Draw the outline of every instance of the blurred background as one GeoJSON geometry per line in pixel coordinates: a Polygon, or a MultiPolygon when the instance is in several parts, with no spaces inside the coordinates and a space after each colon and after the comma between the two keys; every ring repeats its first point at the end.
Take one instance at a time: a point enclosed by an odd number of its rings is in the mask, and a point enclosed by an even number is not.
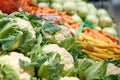
{"type": "Polygon", "coordinates": [[[120,32],[120,0],[85,0],[92,3],[97,7],[100,8],[101,7],[107,9],[110,14],[114,19],[118,27],[118,28],[120,32]]]}

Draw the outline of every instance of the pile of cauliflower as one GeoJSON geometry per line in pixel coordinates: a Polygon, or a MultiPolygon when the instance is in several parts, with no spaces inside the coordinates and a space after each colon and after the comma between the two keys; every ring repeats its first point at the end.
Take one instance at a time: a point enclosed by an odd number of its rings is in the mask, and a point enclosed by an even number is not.
{"type": "MultiPolygon", "coordinates": [[[[4,55],[0,56],[0,62],[5,62],[3,63],[11,66],[15,69],[15,70],[19,76],[18,75],[19,79],[20,80],[30,80],[31,77],[34,76],[35,72],[34,71],[34,67],[28,66],[30,67],[24,67],[19,64],[19,61],[20,59],[30,62],[32,61],[27,57],[26,58],[23,54],[16,52],[11,52],[7,55],[4,55]]],[[[1,77],[1,73],[0,75],[1,77]]]]}

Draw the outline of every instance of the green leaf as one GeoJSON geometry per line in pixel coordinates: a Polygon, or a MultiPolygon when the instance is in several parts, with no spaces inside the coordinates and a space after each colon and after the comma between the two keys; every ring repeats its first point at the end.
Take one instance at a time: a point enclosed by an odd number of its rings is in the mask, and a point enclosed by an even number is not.
{"type": "Polygon", "coordinates": [[[85,75],[87,80],[101,79],[101,78],[105,76],[107,67],[107,64],[104,62],[96,62],[86,70],[85,71],[85,75]]]}
{"type": "Polygon", "coordinates": [[[76,43],[74,39],[72,38],[74,37],[69,37],[65,39],[60,43],[60,46],[66,49],[73,57],[75,61],[79,58],[83,58],[87,57],[87,55],[83,53],[82,52],[80,45],[76,43]]]}
{"type": "Polygon", "coordinates": [[[14,27],[18,25],[15,23],[10,24],[12,23],[8,23],[0,32],[0,38],[1,38],[11,30],[11,28],[13,28],[14,27]]]}
{"type": "Polygon", "coordinates": [[[111,58],[109,58],[104,61],[107,63],[111,63],[115,65],[119,64],[120,62],[120,60],[114,60],[111,58]]]}
{"type": "Polygon", "coordinates": [[[16,37],[16,39],[15,39],[13,44],[9,47],[9,51],[15,50],[19,45],[23,37],[23,32],[21,31],[19,31],[18,35],[16,37]]]}
{"type": "Polygon", "coordinates": [[[120,80],[120,77],[117,75],[110,75],[108,76],[107,76],[99,80],[120,80]]]}
{"type": "Polygon", "coordinates": [[[23,66],[32,66],[39,67],[47,60],[48,56],[44,54],[43,54],[37,59],[36,60],[36,61],[31,62],[31,63],[20,59],[19,62],[20,65],[23,66]]]}
{"type": "Polygon", "coordinates": [[[78,68],[78,75],[80,79],[81,80],[86,80],[85,71],[86,70],[95,62],[88,59],[82,59],[84,60],[80,61],[78,68]]]}
{"type": "Polygon", "coordinates": [[[78,73],[80,80],[99,80],[105,76],[107,67],[107,63],[103,61],[100,62],[88,59],[84,59],[82,60],[81,60],[79,65],[78,72],[78,73]]]}
{"type": "Polygon", "coordinates": [[[75,42],[73,38],[74,37],[69,37],[65,39],[61,42],[60,46],[63,47],[68,51],[73,48],[74,44],[75,46],[75,42]]]}
{"type": "Polygon", "coordinates": [[[10,22],[10,18],[4,17],[5,18],[0,18],[0,27],[1,25],[0,30],[6,25],[6,24],[10,22]]]}
{"type": "Polygon", "coordinates": [[[60,55],[55,53],[49,53],[48,52],[49,56],[52,56],[50,57],[49,58],[39,69],[38,72],[38,76],[41,78],[45,78],[47,80],[60,80],[60,75],[63,69],[64,65],[62,64],[60,64],[60,55]]]}
{"type": "Polygon", "coordinates": [[[53,34],[61,29],[59,26],[55,25],[53,25],[50,21],[46,21],[43,25],[42,27],[45,32],[51,34],[53,34]]]}
{"type": "Polygon", "coordinates": [[[19,76],[15,69],[11,66],[6,64],[1,65],[0,63],[0,69],[1,67],[0,71],[2,75],[3,75],[2,80],[19,80],[19,76]]]}
{"type": "Polygon", "coordinates": [[[23,29],[21,30],[23,33],[23,38],[21,39],[21,43],[19,45],[16,50],[19,52],[24,53],[30,52],[32,48],[35,43],[35,40],[32,36],[27,29],[23,29]]]}

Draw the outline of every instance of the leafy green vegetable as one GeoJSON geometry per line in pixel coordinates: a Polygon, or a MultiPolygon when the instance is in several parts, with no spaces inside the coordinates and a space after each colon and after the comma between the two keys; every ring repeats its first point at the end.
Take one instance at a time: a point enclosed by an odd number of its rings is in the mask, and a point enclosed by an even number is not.
{"type": "Polygon", "coordinates": [[[19,61],[19,64],[22,66],[33,66],[37,68],[38,73],[38,77],[43,78],[45,78],[47,80],[59,80],[60,79],[60,75],[62,72],[64,65],[62,64],[60,64],[60,55],[55,53],[51,53],[53,52],[49,53],[41,53],[40,57],[38,58],[34,61],[30,63],[26,61],[22,60],[19,61]]]}
{"type": "Polygon", "coordinates": [[[0,64],[0,76],[3,76],[1,77],[0,78],[0,80],[19,80],[19,76],[15,69],[11,66],[6,64],[0,64]]]}
{"type": "Polygon", "coordinates": [[[111,58],[109,58],[104,61],[107,63],[111,63],[115,65],[119,64],[120,62],[120,60],[114,60],[111,58]]]}
{"type": "Polygon", "coordinates": [[[56,25],[53,25],[50,21],[46,21],[43,25],[43,29],[46,33],[53,34],[59,30],[60,30],[60,27],[56,25]]]}
{"type": "Polygon", "coordinates": [[[3,13],[0,11],[0,18],[2,18],[8,16],[7,14],[3,13]]]}
{"type": "MultiPolygon", "coordinates": [[[[27,28],[23,26],[31,27],[32,30],[32,27],[30,26],[26,26],[29,25],[30,22],[29,21],[28,15],[24,13],[15,12],[11,14],[6,16],[6,17],[1,18],[0,21],[1,25],[0,23],[0,42],[2,49],[2,51],[12,51],[14,50],[22,53],[26,53],[30,51],[35,43],[35,37],[33,37],[33,35],[32,31],[31,31],[27,28]],[[16,21],[19,19],[21,20],[20,21],[24,22],[24,18],[26,20],[26,24],[21,24],[23,25],[18,24],[21,22],[16,21]],[[20,19],[21,17],[23,19],[20,19]],[[17,17],[18,17],[20,18],[16,18],[17,17]]],[[[34,29],[33,30],[34,32],[34,29]]]]}
{"type": "Polygon", "coordinates": [[[105,76],[107,67],[107,63],[106,63],[102,61],[100,62],[87,59],[83,59],[80,63],[79,65],[78,72],[79,78],[82,80],[98,80],[105,76]]]}
{"type": "Polygon", "coordinates": [[[21,12],[14,12],[9,15],[9,17],[13,17],[11,18],[17,17],[27,20],[29,20],[29,16],[28,18],[29,15],[23,11],[21,12]]]}
{"type": "Polygon", "coordinates": [[[5,18],[0,18],[0,27],[1,25],[0,30],[4,27],[1,26],[5,26],[10,20],[10,18],[9,18],[3,17],[5,18]],[[2,28],[1,29],[1,27],[2,27],[2,28]]]}
{"type": "Polygon", "coordinates": [[[67,76],[72,77],[70,76],[75,77],[77,76],[77,68],[73,67],[71,67],[71,68],[67,70],[63,70],[61,75],[62,77],[67,76]]]}
{"type": "Polygon", "coordinates": [[[86,80],[85,71],[86,70],[91,66],[94,61],[88,59],[84,59],[81,61],[80,62],[78,69],[78,75],[81,80],[86,80]]]}
{"type": "Polygon", "coordinates": [[[60,46],[66,49],[67,51],[71,53],[75,61],[76,60],[79,58],[83,58],[88,56],[87,55],[82,53],[80,45],[76,43],[74,39],[72,38],[74,37],[69,37],[67,38],[61,42],[60,46]]]}
{"type": "Polygon", "coordinates": [[[108,76],[107,76],[99,80],[120,80],[120,76],[116,75],[110,75],[108,76]]]}
{"type": "Polygon", "coordinates": [[[54,54],[49,53],[49,55],[53,56],[51,57],[39,68],[38,72],[38,76],[46,79],[47,80],[60,80],[60,75],[63,69],[64,65],[62,64],[60,64],[60,55],[58,54],[52,53],[54,54]]]}

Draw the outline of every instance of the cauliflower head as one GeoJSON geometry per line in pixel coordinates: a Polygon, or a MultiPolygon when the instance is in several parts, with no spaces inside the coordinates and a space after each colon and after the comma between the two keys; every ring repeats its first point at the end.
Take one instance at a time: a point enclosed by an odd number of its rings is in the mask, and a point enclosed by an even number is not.
{"type": "Polygon", "coordinates": [[[25,28],[30,32],[33,38],[35,38],[36,37],[34,29],[30,22],[26,20],[19,18],[15,18],[16,21],[20,28],[24,29],[25,28]]]}
{"type": "Polygon", "coordinates": [[[43,49],[43,51],[48,53],[49,52],[53,52],[58,53],[61,57],[61,63],[64,64],[64,70],[67,70],[73,67],[74,65],[74,61],[73,57],[68,51],[63,48],[60,47],[56,44],[47,44],[49,45],[45,45],[43,49]]]}
{"type": "Polygon", "coordinates": [[[26,67],[23,67],[19,65],[19,59],[25,60],[26,61],[31,62],[31,60],[27,57],[24,56],[24,55],[17,52],[10,52],[9,55],[6,55],[0,56],[0,61],[5,63],[6,64],[7,64],[13,67],[18,74],[19,75],[19,79],[22,80],[29,80],[33,75],[34,77],[35,72],[34,74],[34,68],[30,66],[26,67]]]}
{"type": "Polygon", "coordinates": [[[60,29],[61,30],[57,31],[54,35],[51,35],[47,33],[45,33],[45,37],[46,39],[50,39],[54,36],[56,41],[58,42],[56,43],[59,43],[68,37],[72,36],[71,33],[70,29],[67,27],[63,25],[59,25],[60,29]]]}

